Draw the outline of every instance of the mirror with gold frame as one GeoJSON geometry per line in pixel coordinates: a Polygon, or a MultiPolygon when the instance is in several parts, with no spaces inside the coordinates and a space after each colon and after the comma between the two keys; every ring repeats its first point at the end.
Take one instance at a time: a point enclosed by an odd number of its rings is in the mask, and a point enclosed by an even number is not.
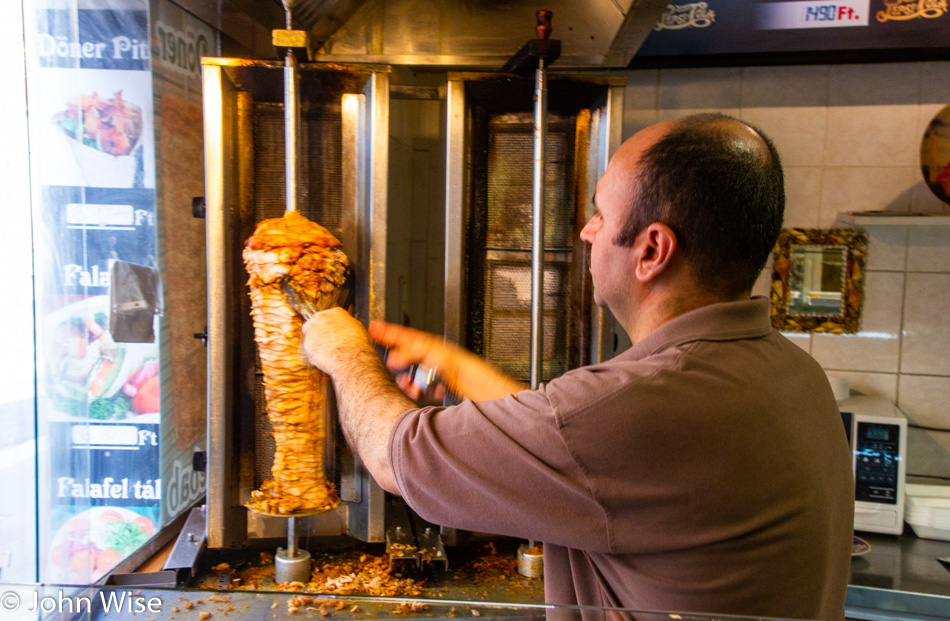
{"type": "Polygon", "coordinates": [[[867,252],[867,235],[861,229],[814,229],[794,228],[782,230],[773,252],[772,284],[770,296],[772,325],[781,331],[841,334],[857,333],[859,327],[864,295],[865,271],[867,252]]]}

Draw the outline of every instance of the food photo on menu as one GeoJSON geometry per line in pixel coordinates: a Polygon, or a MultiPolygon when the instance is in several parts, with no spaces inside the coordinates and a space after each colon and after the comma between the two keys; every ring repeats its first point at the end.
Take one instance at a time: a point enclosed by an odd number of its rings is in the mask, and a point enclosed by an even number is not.
{"type": "Polygon", "coordinates": [[[142,145],[141,140],[143,125],[142,111],[139,106],[124,99],[121,90],[116,92],[109,98],[101,97],[95,92],[68,100],[65,109],[56,114],[53,121],[70,138],[69,145],[84,176],[92,185],[112,187],[131,187],[142,168],[142,145]]]}
{"type": "Polygon", "coordinates": [[[62,524],[56,531],[48,548],[49,570],[48,580],[65,584],[81,584],[97,580],[107,573],[152,537],[156,530],[157,509],[151,508],[100,507],[59,507],[57,511],[62,524]],[[144,516],[140,511],[150,514],[144,516]]]}
{"type": "Polygon", "coordinates": [[[52,324],[52,333],[46,348],[46,372],[47,392],[53,416],[65,420],[87,417],[95,421],[109,421],[133,419],[137,422],[157,422],[160,409],[160,387],[158,349],[155,343],[115,343],[109,330],[108,296],[97,296],[73,304],[51,314],[48,319],[52,324]]]}
{"type": "Polygon", "coordinates": [[[47,165],[40,171],[43,185],[52,186],[113,188],[154,188],[154,168],[152,90],[147,72],[133,71],[82,70],[50,69],[56,78],[31,85],[30,101],[37,101],[31,120],[31,128],[37,132],[37,147],[47,165]]]}

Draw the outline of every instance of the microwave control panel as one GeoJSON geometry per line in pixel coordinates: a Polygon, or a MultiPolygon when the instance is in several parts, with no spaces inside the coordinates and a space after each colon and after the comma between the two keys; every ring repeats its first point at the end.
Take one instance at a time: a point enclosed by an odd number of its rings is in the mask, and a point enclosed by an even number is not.
{"type": "Polygon", "coordinates": [[[856,500],[876,503],[897,504],[900,428],[897,424],[863,422],[859,421],[854,439],[856,500]]]}

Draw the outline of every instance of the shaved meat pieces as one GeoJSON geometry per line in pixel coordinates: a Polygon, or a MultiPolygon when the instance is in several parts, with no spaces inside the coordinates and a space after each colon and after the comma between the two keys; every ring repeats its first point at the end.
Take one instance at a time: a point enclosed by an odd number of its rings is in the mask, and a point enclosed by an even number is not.
{"type": "Polygon", "coordinates": [[[259,350],[263,373],[267,415],[273,428],[276,448],[271,478],[253,493],[248,508],[265,513],[288,515],[334,508],[339,501],[332,484],[326,481],[323,470],[324,410],[323,375],[307,363],[300,346],[302,319],[285,303],[279,283],[286,274],[292,277],[297,287],[315,299],[341,286],[346,278],[348,263],[337,239],[323,227],[310,221],[298,212],[287,212],[283,217],[265,220],[259,224],[253,236],[247,240],[243,256],[248,273],[255,337],[259,350]]]}

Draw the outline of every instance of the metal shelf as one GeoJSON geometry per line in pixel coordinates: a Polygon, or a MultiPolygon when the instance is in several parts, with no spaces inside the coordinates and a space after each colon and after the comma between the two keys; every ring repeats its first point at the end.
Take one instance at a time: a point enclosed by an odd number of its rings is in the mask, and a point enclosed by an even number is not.
{"type": "Polygon", "coordinates": [[[928,214],[879,211],[870,211],[868,212],[839,212],[837,216],[837,222],[858,226],[950,226],[950,214],[928,214]]]}

